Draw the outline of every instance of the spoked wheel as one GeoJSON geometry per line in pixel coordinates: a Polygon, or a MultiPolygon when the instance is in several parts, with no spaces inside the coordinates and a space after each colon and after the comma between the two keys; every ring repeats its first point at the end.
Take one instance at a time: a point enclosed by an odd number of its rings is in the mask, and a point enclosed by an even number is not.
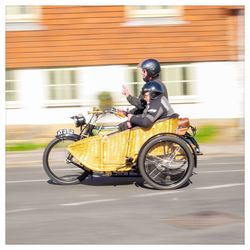
{"type": "Polygon", "coordinates": [[[58,139],[56,138],[50,142],[46,148],[44,152],[43,159],[43,163],[44,169],[47,174],[52,181],[57,184],[75,184],[79,183],[89,175],[89,171],[88,173],[67,150],[68,145],[74,143],[72,142],[76,141],[71,138],[58,139]]]}
{"type": "Polygon", "coordinates": [[[142,150],[139,156],[138,163],[139,169],[142,176],[147,183],[153,187],[157,189],[176,189],[184,185],[189,179],[193,172],[194,162],[194,157],[192,152],[188,144],[183,140],[176,136],[168,135],[162,135],[151,140],[142,150]]]}

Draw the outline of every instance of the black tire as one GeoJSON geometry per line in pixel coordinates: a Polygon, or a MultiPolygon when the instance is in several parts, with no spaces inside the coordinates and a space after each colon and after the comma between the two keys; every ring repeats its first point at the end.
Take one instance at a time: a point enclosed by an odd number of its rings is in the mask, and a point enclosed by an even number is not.
{"type": "Polygon", "coordinates": [[[45,149],[43,156],[43,166],[45,171],[49,177],[51,181],[57,184],[61,184],[65,185],[70,184],[78,184],[90,174],[84,168],[80,168],[79,164],[74,158],[67,150],[67,146],[78,139],[68,138],[60,139],[56,138],[51,141],[45,149]],[[72,163],[73,162],[79,165],[78,167],[72,163]],[[71,160],[67,162],[67,158],[71,160]]]}
{"type": "Polygon", "coordinates": [[[139,170],[142,176],[146,182],[154,188],[168,190],[180,188],[188,182],[191,175],[192,175],[194,166],[194,157],[189,145],[185,141],[178,137],[173,135],[163,135],[154,138],[149,141],[144,147],[140,153],[138,160],[138,164],[139,170]]]}

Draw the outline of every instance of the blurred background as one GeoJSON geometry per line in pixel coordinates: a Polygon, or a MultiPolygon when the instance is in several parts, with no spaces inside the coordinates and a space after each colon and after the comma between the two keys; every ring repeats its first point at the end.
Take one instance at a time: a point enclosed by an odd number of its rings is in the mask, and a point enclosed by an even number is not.
{"type": "Polygon", "coordinates": [[[47,6],[13,5],[6,7],[6,140],[7,150],[30,149],[43,146],[52,139],[57,129],[74,126],[69,117],[82,112],[87,117],[87,111],[94,106],[100,106],[105,98],[112,101],[113,105],[120,108],[129,108],[127,101],[121,93],[123,84],[127,84],[133,95],[138,95],[143,83],[136,64],[147,58],[154,58],[160,61],[162,67],[161,78],[167,87],[174,110],[182,117],[189,117],[192,124],[198,127],[198,141],[224,140],[243,141],[244,128],[244,6],[193,6],[146,5],[124,6],[120,5],[110,6],[47,6]]]}

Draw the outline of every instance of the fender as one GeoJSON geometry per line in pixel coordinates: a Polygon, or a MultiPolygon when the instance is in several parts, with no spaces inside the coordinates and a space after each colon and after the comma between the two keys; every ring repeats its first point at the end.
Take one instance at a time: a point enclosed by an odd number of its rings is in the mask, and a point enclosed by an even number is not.
{"type": "Polygon", "coordinates": [[[184,140],[190,147],[192,151],[194,156],[195,166],[196,168],[197,166],[197,155],[195,150],[192,145],[192,142],[183,136],[182,135],[178,135],[178,137],[184,140]]]}
{"type": "Polygon", "coordinates": [[[147,143],[148,143],[153,139],[157,137],[164,136],[164,135],[168,135],[178,137],[186,142],[189,146],[194,156],[195,167],[197,167],[197,156],[195,151],[191,144],[192,143],[183,136],[173,133],[160,133],[162,134],[158,134],[154,136],[153,136],[146,141],[142,146],[138,154],[138,159],[141,152],[147,143]]]}
{"type": "Polygon", "coordinates": [[[60,135],[56,135],[55,137],[60,140],[69,139],[76,141],[80,140],[80,135],[76,134],[62,134],[60,135]]]}

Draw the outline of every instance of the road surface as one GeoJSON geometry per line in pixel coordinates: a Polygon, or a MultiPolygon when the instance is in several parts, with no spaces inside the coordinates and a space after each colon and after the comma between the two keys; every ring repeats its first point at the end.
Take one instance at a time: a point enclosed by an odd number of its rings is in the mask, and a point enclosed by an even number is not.
{"type": "Polygon", "coordinates": [[[238,155],[233,157],[223,156],[200,157],[196,174],[191,177],[192,183],[180,189],[171,191],[162,191],[146,188],[141,177],[99,177],[85,180],[82,184],[66,186],[56,185],[49,183],[40,161],[35,161],[31,164],[18,164],[7,165],[6,176],[6,244],[13,244],[244,244],[244,155],[238,155]]]}

